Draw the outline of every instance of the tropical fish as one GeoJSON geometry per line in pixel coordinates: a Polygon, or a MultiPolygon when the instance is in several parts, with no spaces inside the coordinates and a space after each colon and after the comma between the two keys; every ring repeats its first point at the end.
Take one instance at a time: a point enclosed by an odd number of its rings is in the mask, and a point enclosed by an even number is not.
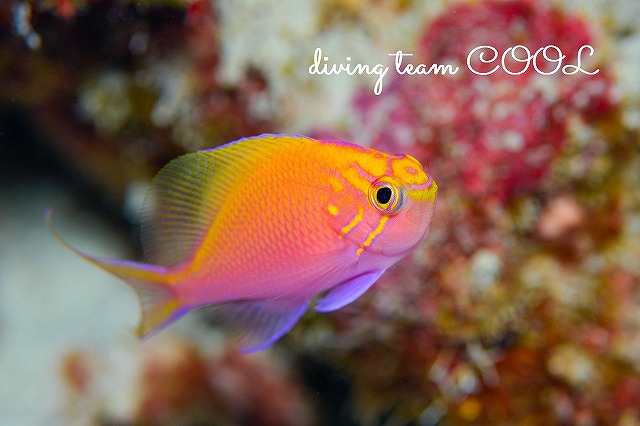
{"type": "Polygon", "coordinates": [[[137,332],[142,337],[153,334],[195,308],[211,305],[219,322],[238,329],[242,351],[249,352],[266,348],[290,330],[317,296],[322,296],[313,307],[320,312],[334,311],[356,300],[391,266],[414,249],[428,232],[436,199],[437,185],[416,159],[408,155],[390,155],[365,147],[345,142],[317,140],[301,136],[264,134],[256,137],[246,138],[212,149],[187,154],[170,161],[153,179],[142,208],[142,244],[147,263],[100,258],[84,254],[63,241],[51,224],[51,212],[47,213],[46,220],[54,236],[76,254],[126,282],[135,290],[141,302],[142,316],[137,332]]]}

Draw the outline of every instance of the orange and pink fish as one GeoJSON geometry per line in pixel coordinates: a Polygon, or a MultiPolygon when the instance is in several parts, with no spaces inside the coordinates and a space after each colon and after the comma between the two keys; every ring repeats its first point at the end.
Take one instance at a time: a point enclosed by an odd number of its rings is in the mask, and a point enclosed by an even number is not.
{"type": "Polygon", "coordinates": [[[245,138],[216,148],[183,155],[168,163],[153,180],[142,208],[142,244],[147,263],[99,258],[82,253],[63,241],[52,226],[49,211],[47,221],[54,236],[79,256],[128,283],[136,292],[141,302],[142,316],[137,332],[142,337],[153,334],[192,310],[204,306],[212,306],[218,321],[239,331],[242,350],[248,352],[264,349],[289,331],[319,295],[313,309],[320,312],[334,311],[356,300],[390,267],[413,250],[427,234],[433,213],[438,187],[416,159],[408,155],[390,155],[365,147],[345,142],[317,140],[301,136],[265,134],[257,137],[245,138]]]}

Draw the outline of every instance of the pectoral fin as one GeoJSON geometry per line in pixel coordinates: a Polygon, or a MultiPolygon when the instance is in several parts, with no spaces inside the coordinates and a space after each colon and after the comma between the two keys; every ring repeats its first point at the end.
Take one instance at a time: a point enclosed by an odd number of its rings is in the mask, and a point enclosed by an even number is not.
{"type": "Polygon", "coordinates": [[[336,310],[354,301],[373,285],[376,280],[384,273],[385,269],[380,269],[357,276],[346,282],[339,285],[331,290],[321,299],[318,302],[314,309],[319,312],[328,312],[336,310]]]}

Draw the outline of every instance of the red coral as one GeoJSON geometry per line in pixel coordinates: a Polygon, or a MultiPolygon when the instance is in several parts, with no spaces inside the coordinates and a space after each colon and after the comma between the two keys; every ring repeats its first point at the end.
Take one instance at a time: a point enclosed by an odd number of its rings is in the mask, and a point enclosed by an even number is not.
{"type": "Polygon", "coordinates": [[[142,363],[142,370],[140,379],[141,397],[138,416],[143,423],[157,424],[166,422],[188,414],[193,415],[200,409],[210,404],[215,407],[214,398],[206,378],[207,372],[205,361],[196,347],[181,341],[168,341],[167,344],[156,344],[155,350],[146,353],[142,363]]]}
{"type": "Polygon", "coordinates": [[[309,423],[309,415],[296,384],[262,363],[231,350],[220,357],[209,361],[205,359],[197,348],[185,342],[169,340],[162,344],[157,344],[154,351],[150,351],[142,362],[143,368],[140,382],[141,394],[138,417],[143,424],[172,423],[179,419],[206,419],[205,423],[210,422],[214,415],[218,417],[215,423],[220,421],[226,424],[249,425],[303,425],[309,423]]]}
{"type": "MultiPolygon", "coordinates": [[[[361,405],[379,398],[378,413],[394,405],[399,416],[455,424],[554,423],[588,424],[598,422],[613,424],[638,400],[636,383],[619,386],[617,380],[631,374],[631,363],[612,349],[628,336],[615,331],[630,318],[626,306],[633,306],[634,277],[623,270],[606,278],[581,264],[621,233],[619,195],[607,193],[601,182],[613,178],[613,171],[601,166],[609,161],[616,165],[623,156],[595,136],[570,144],[580,126],[587,133],[601,130],[592,121],[618,129],[616,119],[603,123],[615,109],[610,72],[601,64],[581,63],[588,72],[600,66],[599,74],[541,75],[532,66],[520,75],[510,75],[501,69],[490,75],[476,75],[467,68],[467,54],[477,46],[491,45],[501,53],[514,45],[524,45],[533,53],[547,45],[558,45],[571,65],[581,45],[590,44],[599,51],[585,19],[535,1],[481,1],[454,5],[427,26],[411,58],[405,57],[403,63],[454,64],[461,67],[456,75],[400,75],[387,82],[380,97],[365,89],[354,100],[357,124],[350,138],[389,152],[409,152],[425,163],[442,189],[428,241],[382,277],[380,283],[357,304],[359,324],[349,323],[348,309],[332,314],[336,337],[353,343],[353,336],[363,335],[361,346],[374,341],[345,361],[356,373],[356,394],[361,405]],[[596,202],[569,188],[550,186],[576,152],[580,151],[579,165],[595,172],[572,178],[577,187],[591,185],[604,200],[596,202]],[[563,345],[572,350],[561,350],[549,369],[549,352],[563,345]],[[575,352],[583,358],[577,369],[569,355],[575,352]],[[378,360],[385,359],[386,369],[375,368],[378,360]],[[558,364],[572,374],[557,374],[558,364]],[[602,162],[599,170],[592,166],[595,157],[602,162]],[[534,190],[534,198],[522,193],[534,190]]],[[[550,70],[537,61],[538,70],[550,70]]],[[[474,70],[484,69],[473,61],[474,70]]]]}
{"type": "Polygon", "coordinates": [[[124,356],[116,351],[109,352],[108,357],[79,350],[71,352],[62,359],[61,372],[68,398],[68,420],[72,423],[95,423],[99,419],[109,424],[210,424],[275,426],[280,425],[311,425],[311,414],[299,384],[284,372],[269,363],[269,359],[241,355],[234,348],[214,357],[206,354],[191,341],[175,338],[164,338],[141,348],[137,364],[132,364],[130,354],[124,356]],[[110,405],[116,395],[130,399],[129,406],[110,405]],[[128,377],[133,371],[129,367],[137,365],[135,377],[128,377]],[[120,359],[123,365],[108,363],[120,359]]]}
{"type": "Polygon", "coordinates": [[[306,425],[311,423],[309,412],[301,397],[299,389],[289,380],[277,372],[239,353],[235,350],[230,350],[210,364],[209,371],[209,380],[212,391],[223,404],[229,417],[234,418],[237,423],[245,424],[271,426],[284,425],[306,425]]]}
{"type": "MultiPolygon", "coordinates": [[[[419,41],[414,63],[435,64],[455,64],[461,68],[455,75],[401,75],[378,97],[368,93],[361,93],[354,103],[366,133],[372,135],[371,143],[377,147],[393,151],[410,151],[437,168],[432,171],[447,188],[455,187],[459,182],[467,195],[496,197],[501,200],[507,199],[517,192],[535,189],[565,146],[569,116],[577,115],[588,121],[600,117],[611,110],[613,105],[612,84],[606,68],[594,75],[580,73],[565,75],[560,70],[550,75],[541,75],[532,64],[521,75],[511,75],[501,69],[489,75],[474,74],[467,66],[467,55],[476,47],[486,45],[493,46],[499,55],[496,61],[489,64],[480,63],[477,55],[471,56],[471,65],[475,71],[486,72],[499,64],[502,51],[517,45],[526,46],[532,54],[548,45],[557,46],[566,57],[562,65],[576,64],[577,53],[583,45],[593,44],[586,21],[533,1],[491,1],[456,5],[434,20],[419,41]]],[[[540,71],[550,72],[556,67],[556,63],[545,63],[540,53],[535,60],[540,71]]],[[[507,58],[506,64],[512,72],[518,72],[523,66],[507,58]]],[[[582,55],[582,68],[588,71],[595,70],[585,63],[589,53],[586,49],[582,55]]],[[[548,54],[552,59],[558,54],[555,50],[548,50],[548,54]]],[[[515,53],[521,58],[524,51],[520,49],[515,53]]]]}
{"type": "Polygon", "coordinates": [[[70,391],[78,395],[85,394],[89,394],[95,381],[95,361],[86,353],[78,349],[67,354],[62,358],[61,367],[61,375],[64,382],[70,391]]]}

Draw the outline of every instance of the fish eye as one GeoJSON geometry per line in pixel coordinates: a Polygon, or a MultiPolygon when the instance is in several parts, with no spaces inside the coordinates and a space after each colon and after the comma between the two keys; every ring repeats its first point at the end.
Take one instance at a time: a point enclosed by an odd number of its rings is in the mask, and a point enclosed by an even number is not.
{"type": "Polygon", "coordinates": [[[393,194],[392,189],[388,187],[384,186],[383,186],[376,189],[376,199],[378,203],[383,205],[388,203],[390,201],[393,194]]]}
{"type": "Polygon", "coordinates": [[[369,196],[370,202],[376,209],[382,213],[391,214],[395,214],[403,207],[405,200],[405,191],[403,185],[394,179],[387,177],[382,177],[373,182],[369,190],[369,196]]]}

